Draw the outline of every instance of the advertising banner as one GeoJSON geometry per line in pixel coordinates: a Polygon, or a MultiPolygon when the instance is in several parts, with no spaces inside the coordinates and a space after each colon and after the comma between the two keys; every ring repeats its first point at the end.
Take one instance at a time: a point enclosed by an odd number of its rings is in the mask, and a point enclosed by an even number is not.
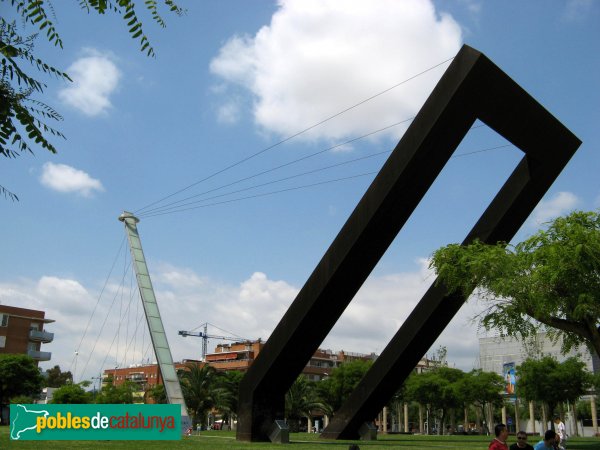
{"type": "Polygon", "coordinates": [[[12,440],[177,440],[181,438],[181,405],[111,404],[10,404],[10,436],[12,440]]]}
{"type": "Polygon", "coordinates": [[[508,363],[503,363],[503,377],[505,381],[505,395],[512,397],[516,397],[516,367],[514,362],[508,363]]]}

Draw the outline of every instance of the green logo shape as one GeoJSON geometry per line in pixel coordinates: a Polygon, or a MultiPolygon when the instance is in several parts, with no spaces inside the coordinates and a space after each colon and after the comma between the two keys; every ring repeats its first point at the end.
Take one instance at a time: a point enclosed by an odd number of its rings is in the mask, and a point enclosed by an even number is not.
{"type": "Polygon", "coordinates": [[[67,405],[53,404],[10,404],[10,440],[177,440],[181,438],[181,405],[155,405],[91,404],[71,404],[67,405]]]}

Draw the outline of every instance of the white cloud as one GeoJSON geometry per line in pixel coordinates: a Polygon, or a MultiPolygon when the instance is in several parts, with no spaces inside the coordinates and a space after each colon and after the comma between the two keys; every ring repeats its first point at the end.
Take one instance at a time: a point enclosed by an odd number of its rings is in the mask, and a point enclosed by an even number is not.
{"type": "Polygon", "coordinates": [[[480,0],[460,0],[460,3],[466,8],[468,12],[474,16],[478,16],[481,12],[482,10],[482,6],[483,6],[480,0]]]}
{"type": "Polygon", "coordinates": [[[548,200],[542,200],[535,209],[532,214],[534,224],[531,224],[536,227],[564,214],[571,212],[580,202],[579,198],[571,192],[558,192],[554,197],[548,200]]]}
{"type": "MultiPolygon", "coordinates": [[[[6,305],[45,311],[45,318],[54,320],[55,322],[44,325],[44,329],[54,334],[54,340],[50,343],[42,345],[41,350],[51,352],[53,358],[48,362],[43,362],[39,365],[46,369],[58,364],[62,370],[68,370],[73,360],[74,352],[82,335],[95,304],[95,300],[85,288],[76,280],[49,276],[43,276],[37,281],[21,279],[11,283],[0,282],[0,303],[6,305]]],[[[100,326],[93,326],[90,331],[97,331],[100,326]]]]}
{"type": "Polygon", "coordinates": [[[121,74],[118,68],[110,57],[95,50],[85,49],[86,55],[77,60],[66,70],[74,83],[59,92],[59,99],[89,116],[95,116],[106,113],[112,107],[109,96],[117,89],[121,74]]]}
{"type": "Polygon", "coordinates": [[[76,193],[85,197],[90,197],[94,191],[104,191],[104,188],[99,180],[93,178],[85,172],[67,165],[48,162],[43,165],[42,174],[39,181],[45,186],[56,191],[66,193],[76,193]]]}
{"type": "MultiPolygon", "coordinates": [[[[45,368],[58,364],[64,370],[77,371],[77,379],[90,379],[104,369],[116,366],[124,366],[153,359],[147,329],[135,283],[130,277],[120,274],[118,283],[109,283],[102,295],[73,279],[45,276],[36,281],[20,280],[10,283],[0,282],[0,303],[45,311],[47,317],[57,321],[45,327],[55,334],[54,342],[43,345],[42,350],[52,352],[52,360],[41,365],[45,368]],[[76,361],[73,355],[78,348],[79,352],[76,361]],[[86,337],[79,348],[84,332],[86,337]]],[[[256,272],[237,285],[220,282],[197,274],[193,270],[160,263],[152,274],[157,299],[174,360],[199,359],[202,345],[201,340],[193,337],[183,338],[176,332],[196,329],[205,321],[222,329],[208,328],[211,334],[266,340],[296,297],[299,289],[283,280],[272,280],[264,273],[256,272]]],[[[380,353],[402,324],[433,280],[425,260],[420,260],[417,271],[370,277],[322,344],[322,348],[365,353],[380,353]]],[[[475,330],[467,321],[473,314],[473,307],[467,306],[451,323],[433,347],[448,346],[449,363],[469,371],[478,355],[478,342],[475,330]]],[[[224,340],[210,339],[209,351],[224,340]]]]}
{"type": "Polygon", "coordinates": [[[565,5],[565,8],[563,14],[563,20],[571,22],[576,21],[580,21],[586,19],[589,15],[589,14],[595,3],[591,0],[568,0],[565,5]]]}
{"type": "Polygon", "coordinates": [[[240,106],[238,102],[234,100],[230,100],[225,103],[219,106],[217,113],[217,119],[220,123],[231,124],[235,123],[239,120],[240,114],[240,106]]]}
{"type": "MultiPolygon", "coordinates": [[[[253,120],[264,130],[285,136],[293,134],[455,55],[461,44],[461,28],[450,15],[437,13],[431,2],[422,0],[380,0],[367,2],[356,0],[340,2],[335,0],[281,0],[269,26],[264,26],[253,36],[233,36],[221,49],[210,65],[211,71],[229,84],[248,90],[254,97],[253,120]]],[[[302,135],[304,139],[335,139],[367,133],[411,117],[417,112],[444,70],[444,65],[302,135]]],[[[396,127],[387,133],[397,139],[405,128],[396,127]]],[[[230,104],[229,93],[221,88],[224,106],[230,104]]]]}

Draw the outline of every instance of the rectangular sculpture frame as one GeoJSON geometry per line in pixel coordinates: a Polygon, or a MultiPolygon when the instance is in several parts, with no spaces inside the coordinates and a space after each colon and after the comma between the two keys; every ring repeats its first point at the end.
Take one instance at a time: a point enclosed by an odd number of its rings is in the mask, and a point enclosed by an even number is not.
{"type": "MultiPolygon", "coordinates": [[[[271,427],[275,420],[283,419],[285,394],[341,315],[431,186],[475,121],[479,119],[524,152],[523,158],[467,236],[464,244],[477,239],[490,243],[510,241],[578,148],[581,141],[483,54],[465,44],[456,56],[384,165],[268,340],[241,382],[237,439],[245,441],[268,441],[271,427]]],[[[322,438],[358,439],[360,426],[375,417],[458,311],[470,293],[449,296],[444,286],[434,282],[345,404],[335,413],[322,438]]]]}

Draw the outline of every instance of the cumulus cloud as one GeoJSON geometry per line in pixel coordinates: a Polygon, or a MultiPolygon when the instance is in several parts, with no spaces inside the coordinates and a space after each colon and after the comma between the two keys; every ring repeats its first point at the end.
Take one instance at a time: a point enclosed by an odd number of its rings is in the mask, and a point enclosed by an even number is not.
{"type": "MultiPolygon", "coordinates": [[[[450,15],[436,11],[432,2],[420,0],[380,0],[367,2],[356,0],[340,2],[335,0],[281,0],[270,24],[261,28],[254,36],[232,36],[210,64],[210,71],[234,89],[220,90],[223,105],[218,113],[222,117],[234,118],[224,112],[233,109],[235,86],[251,94],[254,100],[253,111],[254,120],[262,130],[285,136],[290,135],[403,81],[455,55],[461,44],[461,28],[450,15]]],[[[444,65],[382,95],[303,135],[304,139],[334,139],[365,134],[411,117],[417,112],[446,67],[444,65]]],[[[396,138],[405,130],[396,126],[386,133],[396,138]]]]}
{"type": "Polygon", "coordinates": [[[591,0],[568,0],[564,6],[563,17],[564,20],[569,22],[580,21],[585,19],[589,17],[589,13],[594,6],[594,2],[591,0]]]}
{"type": "MultiPolygon", "coordinates": [[[[45,369],[52,367],[57,364],[64,370],[69,370],[73,362],[74,352],[86,326],[89,317],[94,307],[95,300],[89,292],[76,280],[51,276],[43,276],[38,280],[22,279],[9,283],[0,281],[0,303],[6,305],[45,311],[45,318],[54,320],[55,322],[44,325],[44,329],[54,334],[54,340],[50,343],[42,345],[41,350],[51,352],[53,358],[48,362],[43,362],[39,365],[45,369]]],[[[95,324],[90,331],[96,332],[100,324],[95,324]]]]}
{"type": "Polygon", "coordinates": [[[48,162],[43,165],[42,173],[40,177],[41,184],[53,190],[64,193],[75,193],[85,197],[90,197],[96,191],[100,192],[104,191],[104,187],[100,181],[91,177],[90,175],[83,171],[64,164],[56,164],[48,162]]]}
{"type": "Polygon", "coordinates": [[[89,116],[97,116],[106,113],[112,106],[109,98],[117,89],[121,73],[109,55],[90,49],[85,49],[86,55],[75,61],[67,70],[74,83],[59,92],[59,97],[62,101],[89,116]]]}
{"type": "Polygon", "coordinates": [[[538,226],[564,214],[568,213],[575,209],[580,202],[579,198],[571,192],[559,192],[550,199],[541,201],[532,213],[533,221],[533,226],[538,226]]]}
{"type": "MultiPolygon", "coordinates": [[[[58,364],[62,369],[74,371],[78,380],[91,378],[107,368],[137,364],[154,360],[141,304],[134,279],[121,274],[117,282],[109,282],[105,288],[86,287],[76,280],[47,275],[37,280],[18,280],[12,283],[0,282],[0,303],[45,311],[47,317],[57,321],[45,327],[55,334],[54,342],[43,345],[42,350],[52,352],[52,360],[41,365],[45,368],[58,364]]],[[[196,330],[205,322],[210,323],[209,334],[267,340],[300,289],[283,280],[272,280],[266,273],[256,272],[238,284],[224,283],[198,274],[190,269],[167,264],[157,264],[152,274],[157,299],[174,360],[200,359],[202,341],[194,337],[183,338],[176,333],[180,330],[196,330]]],[[[370,277],[320,347],[329,349],[366,353],[380,353],[402,324],[433,280],[425,260],[420,260],[415,271],[370,277]]],[[[468,305],[451,323],[433,347],[447,346],[449,363],[469,371],[478,355],[478,342],[475,330],[469,323],[473,309],[468,305]]],[[[226,340],[210,339],[209,352],[226,340]]]]}
{"type": "Polygon", "coordinates": [[[482,10],[482,6],[483,6],[480,0],[460,0],[460,3],[466,8],[468,12],[474,16],[476,16],[480,14],[482,10]]]}

